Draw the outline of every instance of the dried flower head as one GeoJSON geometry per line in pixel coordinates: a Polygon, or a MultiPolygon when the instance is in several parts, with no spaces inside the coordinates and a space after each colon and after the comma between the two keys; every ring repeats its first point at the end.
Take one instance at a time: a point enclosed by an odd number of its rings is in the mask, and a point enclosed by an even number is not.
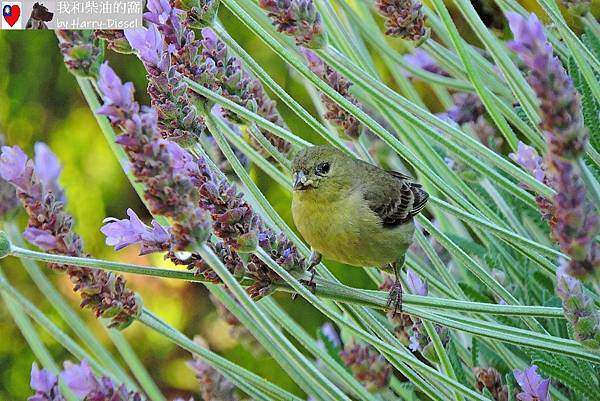
{"type": "Polygon", "coordinates": [[[375,0],[375,6],[378,12],[386,18],[385,24],[386,30],[385,34],[387,35],[400,37],[409,40],[421,40],[426,34],[425,22],[426,18],[422,10],[422,6],[421,2],[412,0],[375,0]]]}
{"type": "Polygon", "coordinates": [[[103,48],[99,45],[99,41],[91,30],[58,30],[57,35],[59,39],[59,47],[63,55],[65,64],[71,73],[76,75],[86,77],[97,77],[99,67],[103,60],[103,48]]]}
{"type": "Polygon", "coordinates": [[[508,401],[508,387],[506,384],[502,384],[501,375],[495,368],[486,368],[476,367],[472,369],[477,381],[475,386],[481,393],[485,388],[490,392],[496,401],[508,401]]]}
{"type": "Polygon", "coordinates": [[[370,392],[375,392],[383,390],[388,386],[392,369],[390,365],[381,354],[378,353],[369,346],[365,344],[359,343],[353,340],[350,344],[346,344],[343,351],[340,352],[340,356],[346,367],[350,369],[355,378],[370,392]]]}
{"type": "MultiPolygon", "coordinates": [[[[309,68],[333,89],[352,103],[360,107],[358,100],[348,90],[353,84],[319,58],[320,57],[310,50],[302,47],[300,50],[306,58],[309,68]]],[[[349,113],[330,98],[324,94],[321,94],[321,101],[327,110],[324,117],[340,129],[340,132],[353,139],[357,139],[360,135],[362,131],[362,125],[353,115],[349,113]]]]}
{"type": "Polygon", "coordinates": [[[259,6],[266,11],[277,31],[293,37],[298,45],[310,48],[320,48],[325,47],[327,40],[326,34],[319,14],[312,0],[259,0],[259,6]]]}
{"type": "MultiPolygon", "coordinates": [[[[202,400],[207,401],[238,401],[241,399],[235,394],[236,386],[217,370],[202,360],[198,355],[194,354],[192,360],[188,361],[188,365],[194,372],[200,386],[202,400]]],[[[194,341],[204,347],[208,347],[206,343],[200,336],[195,336],[194,341]]]]}

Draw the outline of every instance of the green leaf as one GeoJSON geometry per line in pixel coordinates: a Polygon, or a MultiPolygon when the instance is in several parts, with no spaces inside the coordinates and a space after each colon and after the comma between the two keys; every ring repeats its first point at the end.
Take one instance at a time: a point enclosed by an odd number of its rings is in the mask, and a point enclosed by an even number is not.
{"type": "Polygon", "coordinates": [[[342,351],[342,348],[334,343],[330,338],[323,334],[323,332],[319,329],[317,332],[317,336],[323,343],[325,347],[326,352],[337,362],[342,366],[345,366],[340,356],[340,352],[342,351]]]}
{"type": "Polygon", "coordinates": [[[589,128],[590,132],[590,142],[596,150],[600,149],[600,118],[599,116],[600,108],[587,82],[583,78],[574,59],[570,57],[569,62],[569,73],[573,80],[574,85],[581,96],[582,104],[582,110],[585,126],[589,128]]]}
{"type": "Polygon", "coordinates": [[[512,374],[513,373],[510,373],[505,375],[505,381],[507,386],[508,400],[506,401],[515,401],[514,392],[515,394],[514,378],[512,374]]]}
{"type": "Polygon", "coordinates": [[[600,388],[596,380],[591,373],[592,369],[590,362],[579,360],[575,361],[555,354],[545,353],[537,351],[527,351],[532,357],[532,364],[537,365],[542,374],[558,381],[573,391],[580,398],[591,401],[596,401],[600,400],[600,388]]]}
{"type": "Polygon", "coordinates": [[[476,337],[472,339],[471,354],[471,366],[479,366],[479,341],[476,337]]]}
{"type": "Polygon", "coordinates": [[[486,248],[472,241],[452,233],[445,232],[445,235],[449,238],[464,251],[469,255],[476,256],[482,258],[486,256],[487,252],[486,248]]]}
{"type": "Polygon", "coordinates": [[[464,367],[456,349],[453,339],[448,344],[447,349],[447,353],[456,377],[461,383],[467,386],[469,385],[466,374],[464,370],[464,367]]]}
{"type": "Polygon", "coordinates": [[[586,47],[598,58],[600,58],[600,41],[587,26],[586,28],[585,26],[584,33],[582,36],[582,40],[586,47]]]}

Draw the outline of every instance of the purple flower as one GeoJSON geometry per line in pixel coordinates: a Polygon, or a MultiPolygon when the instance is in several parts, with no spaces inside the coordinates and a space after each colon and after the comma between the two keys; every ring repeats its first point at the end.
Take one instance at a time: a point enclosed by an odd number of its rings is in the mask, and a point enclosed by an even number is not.
{"type": "Polygon", "coordinates": [[[26,239],[31,243],[46,251],[53,250],[56,246],[58,241],[56,237],[44,230],[39,229],[34,227],[28,227],[23,234],[26,239]]]}
{"type": "Polygon", "coordinates": [[[523,391],[517,395],[517,399],[521,401],[551,401],[551,398],[549,394],[549,388],[550,380],[548,379],[542,380],[541,376],[537,373],[537,366],[534,365],[521,371],[516,369],[513,372],[514,377],[523,391]]]}
{"type": "Polygon", "coordinates": [[[2,152],[0,155],[0,176],[5,180],[12,183],[18,188],[24,190],[28,190],[28,184],[32,170],[27,166],[28,156],[17,146],[2,146],[2,152]]]}
{"type": "Polygon", "coordinates": [[[101,228],[101,232],[106,236],[106,244],[110,246],[114,246],[116,251],[122,249],[130,245],[141,243],[142,247],[139,255],[166,250],[171,240],[171,236],[167,230],[157,222],[154,219],[151,224],[152,228],[145,225],[130,207],[127,211],[128,219],[119,220],[111,218],[105,220],[106,224],[101,228]]]}
{"type": "Polygon", "coordinates": [[[509,48],[518,53],[524,63],[531,69],[538,69],[547,67],[546,64],[553,55],[552,46],[548,43],[543,26],[535,14],[532,13],[526,18],[514,12],[507,12],[505,17],[509,20],[509,25],[515,39],[507,44],[509,48]]]}
{"type": "Polygon", "coordinates": [[[11,183],[2,178],[2,162],[1,149],[4,144],[4,138],[2,134],[0,134],[0,220],[4,219],[8,216],[10,212],[18,206],[18,200],[15,189],[11,183]]]}
{"type": "Polygon", "coordinates": [[[62,168],[61,164],[56,156],[45,143],[39,142],[35,144],[34,168],[37,176],[46,190],[54,193],[58,197],[62,197],[62,193],[58,184],[57,180],[61,172],[62,168]]]}
{"type": "Polygon", "coordinates": [[[588,131],[583,125],[580,99],[569,76],[558,58],[554,56],[552,46],[547,40],[543,26],[535,14],[530,14],[528,18],[523,17],[518,14],[510,12],[506,14],[515,39],[508,43],[509,48],[515,51],[529,69],[528,81],[538,97],[542,114],[542,120],[541,127],[544,131],[549,153],[563,158],[572,159],[581,155],[588,140],[588,131]]]}
{"type": "Polygon", "coordinates": [[[341,346],[341,341],[337,332],[333,324],[327,322],[322,325],[320,330],[321,332],[334,346],[339,347],[341,346]]]}
{"type": "Polygon", "coordinates": [[[31,388],[35,390],[35,394],[29,397],[27,401],[65,401],[61,393],[58,384],[58,377],[46,369],[39,369],[36,363],[33,363],[31,371],[30,384],[31,388]]]}
{"type": "MultiPolygon", "coordinates": [[[[444,71],[430,55],[424,50],[420,48],[416,48],[412,53],[408,53],[403,55],[403,59],[408,63],[420,69],[439,75],[448,76],[448,73],[444,71]]],[[[402,72],[404,76],[410,77],[413,75],[407,71],[403,70],[402,72]]]]}
{"type": "Polygon", "coordinates": [[[414,294],[424,296],[428,295],[428,287],[427,283],[420,278],[413,270],[407,269],[406,277],[410,291],[414,294]]]}
{"type": "Polygon", "coordinates": [[[541,124],[548,150],[544,158],[546,184],[550,185],[558,194],[551,200],[537,196],[536,200],[545,218],[549,220],[553,238],[559,243],[561,250],[571,258],[567,266],[568,273],[575,276],[584,276],[594,274],[600,269],[600,247],[595,238],[600,227],[599,218],[594,207],[587,199],[586,190],[574,160],[582,156],[590,135],[583,122],[580,98],[559,59],[553,55],[552,47],[545,36],[543,25],[533,13],[527,19],[515,13],[506,13],[515,39],[508,46],[515,51],[530,70],[527,79],[540,101],[541,124]]]}
{"type": "Polygon", "coordinates": [[[421,9],[422,5],[419,1],[407,0],[375,0],[375,6],[380,14],[386,18],[385,24],[386,30],[385,35],[401,37],[408,40],[419,40],[426,35],[425,22],[426,18],[421,9]]]}
{"type": "Polygon", "coordinates": [[[82,399],[85,399],[87,395],[98,387],[99,383],[88,364],[84,359],[80,364],[74,364],[69,361],[65,362],[64,370],[61,374],[61,378],[73,393],[78,397],[82,399]]]}
{"type": "Polygon", "coordinates": [[[134,101],[133,92],[134,94],[134,88],[131,82],[124,84],[106,62],[100,66],[99,75],[98,86],[103,96],[104,104],[97,110],[97,114],[106,115],[113,123],[122,119],[124,114],[135,113],[137,110],[137,105],[134,101]]]}
{"type": "Polygon", "coordinates": [[[148,0],[147,7],[149,11],[144,13],[144,19],[155,24],[159,25],[163,25],[167,23],[167,21],[171,15],[172,8],[168,0],[148,0]]]}
{"type": "Polygon", "coordinates": [[[165,56],[165,43],[162,35],[154,24],[150,24],[149,28],[145,28],[129,29],[124,31],[126,37],[133,49],[137,50],[142,61],[156,67],[160,67],[161,70],[165,70],[168,65],[168,60],[165,56]]]}
{"type": "Polygon", "coordinates": [[[186,150],[176,143],[171,141],[165,141],[169,153],[171,157],[171,165],[173,168],[175,173],[184,175],[195,174],[199,174],[199,170],[198,165],[191,154],[186,150]]]}
{"type": "Polygon", "coordinates": [[[326,34],[319,14],[312,0],[259,0],[259,6],[268,12],[267,13],[278,32],[281,32],[293,37],[298,45],[310,48],[320,48],[325,46],[327,42],[326,34]]]}
{"type": "Polygon", "coordinates": [[[135,244],[141,241],[142,234],[146,231],[147,227],[138,217],[136,213],[128,207],[127,212],[129,219],[125,219],[119,220],[111,218],[104,221],[109,222],[103,226],[100,231],[106,236],[106,245],[115,247],[115,250],[120,250],[130,245],[135,244]]]}
{"type": "MultiPolygon", "coordinates": [[[[123,385],[118,386],[108,376],[96,377],[85,360],[78,364],[74,364],[68,361],[64,362],[64,370],[60,374],[61,379],[77,398],[88,401],[109,401],[145,401],[141,394],[129,390],[123,385]]],[[[28,401],[64,401],[65,399],[61,393],[56,376],[44,369],[40,371],[35,363],[32,365],[31,380],[31,387],[36,390],[36,394],[28,399],[28,401]]]]}
{"type": "Polygon", "coordinates": [[[39,369],[37,364],[33,362],[31,373],[30,385],[32,389],[41,392],[47,392],[51,391],[53,387],[57,384],[58,378],[53,373],[46,369],[39,369]]]}
{"type": "Polygon", "coordinates": [[[538,155],[536,150],[532,147],[527,145],[520,141],[519,140],[517,153],[510,153],[509,157],[520,165],[526,170],[530,172],[536,179],[541,182],[545,182],[545,173],[544,169],[542,165],[542,158],[538,155]]]}

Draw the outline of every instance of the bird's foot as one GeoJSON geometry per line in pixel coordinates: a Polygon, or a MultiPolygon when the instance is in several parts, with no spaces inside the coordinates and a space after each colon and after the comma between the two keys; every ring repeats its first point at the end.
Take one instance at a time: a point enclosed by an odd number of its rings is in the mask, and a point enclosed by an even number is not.
{"type": "MultiPolygon", "coordinates": [[[[308,267],[310,268],[306,271],[310,270],[311,272],[311,276],[309,280],[299,280],[299,282],[305,285],[310,288],[311,292],[314,294],[316,291],[316,284],[314,281],[316,270],[313,265],[313,267],[308,267]]],[[[298,295],[299,294],[296,293],[292,294],[292,300],[296,299],[298,295]]]]}
{"type": "Polygon", "coordinates": [[[396,280],[392,285],[389,291],[388,297],[386,305],[388,309],[393,308],[392,318],[395,318],[398,313],[402,314],[402,301],[403,289],[400,281],[396,280]]]}

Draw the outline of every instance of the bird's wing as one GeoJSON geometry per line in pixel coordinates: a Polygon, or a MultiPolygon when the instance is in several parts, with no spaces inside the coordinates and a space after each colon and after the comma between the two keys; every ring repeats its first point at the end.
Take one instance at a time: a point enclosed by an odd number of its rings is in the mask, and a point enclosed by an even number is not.
{"type": "Polygon", "coordinates": [[[414,216],[423,210],[429,197],[428,193],[423,190],[420,184],[414,183],[411,178],[403,174],[391,171],[387,171],[385,176],[383,176],[381,181],[375,182],[368,188],[364,191],[364,197],[367,202],[370,209],[380,217],[384,226],[389,228],[397,226],[410,220],[414,216]]]}

